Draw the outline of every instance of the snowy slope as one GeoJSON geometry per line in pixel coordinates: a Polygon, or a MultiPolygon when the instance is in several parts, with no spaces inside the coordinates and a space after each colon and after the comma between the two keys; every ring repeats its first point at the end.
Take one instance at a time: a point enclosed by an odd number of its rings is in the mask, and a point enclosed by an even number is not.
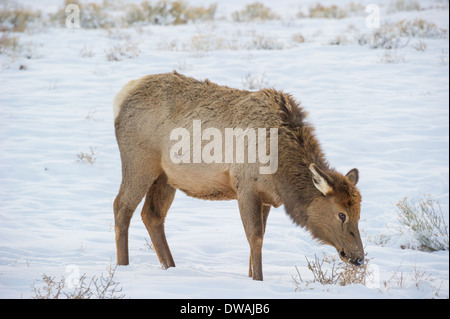
{"type": "MultiPolygon", "coordinates": [[[[210,202],[190,198],[179,191],[166,219],[166,233],[177,267],[162,271],[155,253],[145,244],[150,241],[137,209],[130,228],[130,266],[117,268],[115,278],[128,298],[449,298],[449,251],[427,252],[406,248],[412,239],[401,232],[395,204],[404,197],[419,199],[428,193],[440,202],[447,224],[449,219],[449,98],[448,35],[443,37],[414,37],[396,50],[372,49],[353,40],[360,35],[372,33],[365,25],[366,13],[339,19],[297,18],[295,12],[316,2],[281,1],[264,3],[280,15],[281,20],[235,23],[230,15],[253,1],[228,1],[218,4],[215,20],[184,25],[152,25],[115,29],[70,29],[49,26],[23,33],[12,33],[26,49],[16,55],[0,54],[0,298],[30,298],[34,296],[31,285],[39,286],[42,274],[59,278],[74,275],[73,269],[87,277],[98,276],[115,260],[114,226],[112,205],[120,183],[120,160],[113,129],[112,98],[127,81],[143,75],[177,70],[187,75],[238,88],[247,88],[252,78],[255,85],[270,86],[291,93],[307,110],[330,163],[343,173],[356,166],[360,172],[359,187],[363,196],[360,230],[371,269],[377,276],[372,285],[304,285],[298,289],[293,278],[298,278],[297,267],[305,282],[313,279],[305,258],[335,254],[334,249],[314,242],[306,231],[294,226],[281,207],[270,212],[263,248],[264,282],[254,282],[247,277],[249,249],[240,219],[236,202],[210,202]],[[133,57],[120,57],[120,61],[108,61],[107,56],[115,46],[132,47],[133,57]],[[300,32],[306,42],[295,42],[292,37],[300,32]],[[330,45],[340,35],[345,37],[340,45],[330,45]],[[427,46],[423,52],[414,48],[421,41],[427,46]],[[385,63],[391,57],[394,63],[385,63]]],[[[424,10],[388,12],[389,1],[380,2],[382,24],[421,18],[448,30],[448,2],[419,2],[424,10]]],[[[51,1],[21,2],[51,13],[61,6],[51,1]]],[[[197,5],[208,5],[207,1],[190,1],[197,5]]]]}

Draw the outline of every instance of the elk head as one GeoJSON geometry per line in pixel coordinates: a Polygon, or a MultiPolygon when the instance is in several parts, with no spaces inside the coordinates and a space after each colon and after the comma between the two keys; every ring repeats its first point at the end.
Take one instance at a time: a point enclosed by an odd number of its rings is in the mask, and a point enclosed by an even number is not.
{"type": "Polygon", "coordinates": [[[312,201],[306,210],[307,217],[306,228],[311,232],[313,236],[324,244],[328,244],[336,248],[342,260],[357,265],[362,265],[364,262],[364,251],[359,233],[358,224],[360,216],[361,196],[356,186],[358,179],[358,169],[352,169],[344,176],[332,170],[326,172],[322,170],[315,164],[311,164],[309,168],[312,175],[312,181],[314,185],[320,192],[312,201]]]}

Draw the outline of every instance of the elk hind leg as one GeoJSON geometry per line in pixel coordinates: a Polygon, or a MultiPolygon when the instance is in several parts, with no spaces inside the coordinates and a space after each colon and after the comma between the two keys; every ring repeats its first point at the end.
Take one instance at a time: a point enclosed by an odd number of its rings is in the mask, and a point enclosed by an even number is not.
{"type": "Polygon", "coordinates": [[[167,177],[165,174],[161,174],[158,178],[148,190],[146,198],[141,215],[144,223],[149,233],[151,240],[161,264],[163,268],[176,267],[166,239],[164,225],[165,218],[174,198],[176,190],[167,183],[167,177]]]}
{"type": "Polygon", "coordinates": [[[144,196],[148,186],[147,182],[152,182],[151,177],[137,170],[135,173],[123,176],[119,192],[115,199],[114,204],[115,234],[117,254],[117,265],[129,265],[128,239],[128,231],[131,219],[136,208],[144,196]],[[141,178],[145,175],[146,179],[141,178]]]}
{"type": "MultiPolygon", "coordinates": [[[[267,220],[270,210],[271,206],[262,205],[262,220],[263,226],[262,224],[263,230],[263,237],[265,232],[267,220]]],[[[252,277],[252,257],[250,253],[249,262],[249,277],[252,277]]]]}

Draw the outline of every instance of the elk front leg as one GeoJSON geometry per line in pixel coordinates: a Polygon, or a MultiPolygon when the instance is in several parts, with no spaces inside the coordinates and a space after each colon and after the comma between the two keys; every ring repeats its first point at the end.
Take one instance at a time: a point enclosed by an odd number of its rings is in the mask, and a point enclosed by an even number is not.
{"type": "MultiPolygon", "coordinates": [[[[262,205],[262,211],[263,235],[264,236],[266,228],[267,219],[270,211],[271,206],[262,205]]],[[[249,262],[249,277],[252,277],[252,257],[250,253],[249,262]]]]}
{"type": "Polygon", "coordinates": [[[251,274],[253,280],[263,280],[262,261],[262,248],[264,231],[263,227],[262,204],[259,196],[250,192],[246,192],[238,195],[238,201],[240,213],[244,228],[250,247],[250,252],[251,274]]]}

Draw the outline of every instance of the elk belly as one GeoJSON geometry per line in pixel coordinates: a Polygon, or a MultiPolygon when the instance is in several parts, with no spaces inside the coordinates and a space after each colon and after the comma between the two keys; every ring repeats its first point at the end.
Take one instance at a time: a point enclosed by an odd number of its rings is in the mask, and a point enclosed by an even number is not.
{"type": "Polygon", "coordinates": [[[195,198],[211,200],[231,200],[237,198],[234,179],[230,176],[229,171],[224,165],[210,164],[176,164],[169,162],[163,162],[163,169],[167,176],[169,185],[184,192],[187,195],[195,198]]]}

